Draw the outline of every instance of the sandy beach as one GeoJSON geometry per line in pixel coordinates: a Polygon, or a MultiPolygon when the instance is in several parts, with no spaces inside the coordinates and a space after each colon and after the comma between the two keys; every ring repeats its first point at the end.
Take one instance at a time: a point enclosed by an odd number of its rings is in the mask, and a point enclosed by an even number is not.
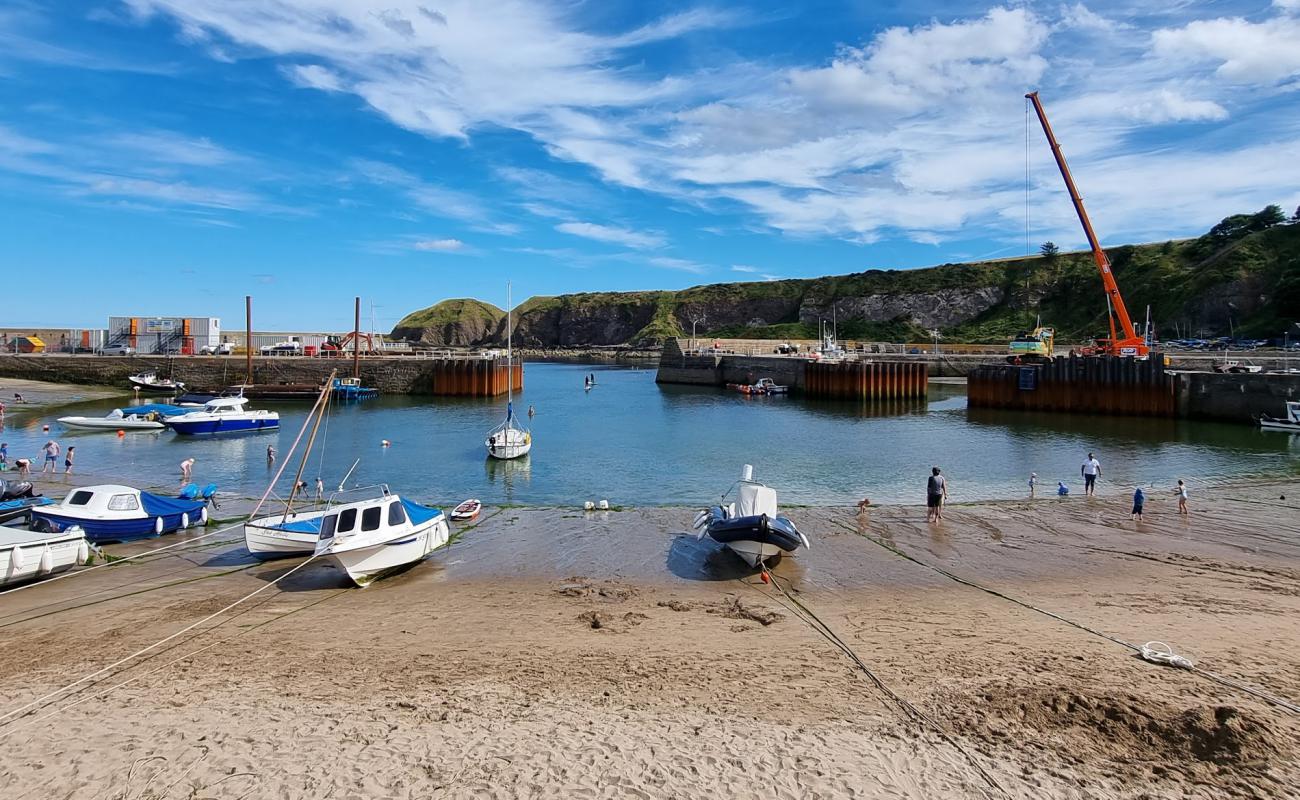
{"type": "MultiPolygon", "coordinates": [[[[1100,634],[1131,643],[1164,640],[1207,671],[1300,701],[1300,515],[1286,485],[1246,484],[1194,498],[1190,518],[1178,517],[1172,499],[1152,498],[1144,523],[1132,523],[1120,496],[951,506],[940,526],[927,526],[922,508],[796,509],[790,514],[811,536],[813,549],[774,568],[778,586],[764,583],[729,553],[685,533],[691,510],[662,508],[588,514],[560,509],[493,509],[450,548],[402,574],[358,591],[326,564],[312,563],[204,625],[0,724],[0,796],[77,798],[290,797],[505,797],[1294,798],[1300,783],[1300,715],[1198,673],[1148,663],[1100,634]],[[815,627],[818,619],[881,683],[815,627]]],[[[292,570],[300,560],[258,563],[246,557],[236,529],[157,556],[0,597],[2,715],[184,628],[292,570]]],[[[119,555],[172,542],[155,540],[109,549],[119,555]]]]}

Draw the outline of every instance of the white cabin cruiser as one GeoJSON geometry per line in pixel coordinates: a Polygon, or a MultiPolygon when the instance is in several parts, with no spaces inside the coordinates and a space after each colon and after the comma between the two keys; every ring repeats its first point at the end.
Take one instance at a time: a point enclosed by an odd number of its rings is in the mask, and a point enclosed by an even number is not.
{"type": "Polygon", "coordinates": [[[91,550],[80,527],[73,527],[59,533],[44,533],[8,527],[0,527],[0,586],[52,575],[69,569],[78,564],[85,564],[91,550]]]}
{"type": "Polygon", "coordinates": [[[321,518],[320,537],[315,546],[315,555],[327,557],[343,569],[356,584],[363,587],[379,578],[422,560],[435,550],[449,544],[450,532],[446,517],[440,509],[423,506],[387,493],[387,487],[383,487],[385,497],[333,509],[321,518]]]}
{"type": "Polygon", "coordinates": [[[288,510],[250,520],[244,524],[245,544],[250,553],[260,558],[270,558],[309,555],[313,553],[320,538],[323,518],[331,514],[338,514],[348,509],[360,511],[372,506],[383,506],[392,500],[401,498],[389,492],[388,485],[341,490],[331,495],[325,507],[301,511],[288,510]]]}
{"type": "Polygon", "coordinates": [[[201,435],[274,430],[279,428],[279,413],[262,409],[250,410],[245,407],[249,400],[241,396],[216,397],[209,401],[199,410],[168,417],[165,423],[180,435],[201,435]]]}

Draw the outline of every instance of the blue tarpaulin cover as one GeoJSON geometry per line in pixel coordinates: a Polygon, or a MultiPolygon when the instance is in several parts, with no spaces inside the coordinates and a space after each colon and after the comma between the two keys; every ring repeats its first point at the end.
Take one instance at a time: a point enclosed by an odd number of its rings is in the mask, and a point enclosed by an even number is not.
{"type": "Polygon", "coordinates": [[[152,403],[135,406],[122,408],[123,413],[128,415],[132,414],[143,415],[155,412],[165,417],[174,416],[198,410],[194,408],[189,408],[166,404],[161,404],[152,403]]]}
{"type": "Polygon", "coordinates": [[[440,509],[426,506],[407,500],[403,498],[401,502],[405,508],[408,516],[412,523],[417,526],[434,518],[443,513],[440,509]]]}

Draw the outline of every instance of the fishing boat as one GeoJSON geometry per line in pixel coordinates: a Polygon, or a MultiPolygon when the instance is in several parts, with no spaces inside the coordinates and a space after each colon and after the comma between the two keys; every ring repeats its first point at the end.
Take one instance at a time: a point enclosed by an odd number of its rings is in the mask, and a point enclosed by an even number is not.
{"type": "Polygon", "coordinates": [[[700,511],[693,524],[698,539],[706,535],[730,549],[752,567],[788,552],[793,552],[800,547],[810,548],[809,541],[788,518],[779,515],[775,490],[753,480],[753,467],[745,464],[740,481],[735,486],[737,493],[737,501],[700,511]]]}
{"type": "Polygon", "coordinates": [[[324,508],[307,509],[299,511],[292,510],[293,495],[283,511],[249,520],[244,525],[245,546],[250,553],[260,558],[271,558],[306,555],[314,552],[321,533],[323,519],[330,514],[338,514],[350,508],[361,510],[376,504],[380,505],[397,496],[391,493],[386,485],[339,490],[331,495],[324,508]]]}
{"type": "Polygon", "coordinates": [[[74,490],[57,505],[32,508],[33,528],[59,533],[77,526],[83,530],[87,539],[93,542],[128,540],[159,535],[188,527],[206,525],[208,518],[207,501],[167,497],[139,490],[125,485],[106,484],[82,487],[74,490]]]}
{"type": "Polygon", "coordinates": [[[279,428],[279,416],[277,412],[260,409],[252,410],[244,408],[249,400],[243,396],[215,398],[206,403],[201,409],[169,417],[164,422],[177,433],[184,435],[204,435],[275,430],[279,428]]]}
{"type": "Polygon", "coordinates": [[[446,517],[440,509],[424,506],[387,493],[387,487],[383,487],[386,496],[355,507],[351,506],[333,510],[322,518],[315,554],[327,558],[343,569],[356,584],[363,587],[384,576],[419,562],[437,549],[450,543],[450,533],[446,517]]]}
{"type": "Polygon", "coordinates": [[[471,521],[479,516],[483,505],[479,499],[469,499],[464,501],[455,507],[450,514],[450,519],[454,521],[471,521]]]}
{"type": "Polygon", "coordinates": [[[1282,418],[1277,418],[1267,415],[1261,414],[1258,420],[1259,425],[1262,429],[1291,431],[1292,432],[1300,432],[1300,401],[1287,401],[1285,406],[1286,416],[1282,418]]]}
{"type": "Polygon", "coordinates": [[[750,395],[773,395],[786,394],[790,391],[788,386],[776,384],[771,378],[762,378],[753,384],[728,384],[728,388],[735,390],[743,394],[750,395]]]}
{"type": "Polygon", "coordinates": [[[507,360],[507,376],[508,400],[505,420],[489,432],[485,444],[489,457],[499,459],[513,459],[522,457],[530,452],[532,443],[531,433],[527,428],[520,424],[513,413],[513,380],[512,351],[512,313],[510,288],[508,283],[507,360]]]}
{"type": "Polygon", "coordinates": [[[379,392],[377,388],[363,386],[359,377],[351,377],[349,378],[336,378],[333,382],[333,391],[338,398],[346,400],[353,400],[368,399],[377,396],[379,392]]]}
{"type": "Polygon", "coordinates": [[[128,377],[129,382],[133,388],[143,393],[162,394],[172,394],[183,392],[185,387],[185,383],[168,378],[159,378],[155,371],[149,370],[128,377]]]}
{"type": "Polygon", "coordinates": [[[44,577],[68,570],[78,564],[85,564],[90,552],[83,530],[75,526],[65,531],[57,533],[42,533],[10,527],[0,527],[0,586],[44,577]]]}
{"type": "Polygon", "coordinates": [[[121,409],[115,409],[104,417],[69,416],[58,418],[58,422],[68,427],[74,428],[96,430],[141,430],[152,431],[163,430],[166,426],[159,419],[157,412],[150,412],[146,414],[127,414],[121,409]]]}

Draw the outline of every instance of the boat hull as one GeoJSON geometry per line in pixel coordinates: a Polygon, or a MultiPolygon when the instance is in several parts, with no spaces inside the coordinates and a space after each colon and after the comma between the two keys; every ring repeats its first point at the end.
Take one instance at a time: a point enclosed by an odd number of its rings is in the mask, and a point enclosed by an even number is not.
{"type": "Polygon", "coordinates": [[[65,531],[77,526],[82,529],[87,540],[95,543],[127,541],[153,537],[179,530],[183,527],[184,518],[187,513],[191,526],[204,524],[206,520],[206,510],[200,502],[193,511],[123,519],[103,520],[71,516],[41,508],[32,509],[33,520],[43,521],[55,532],[65,531]]]}
{"type": "Polygon", "coordinates": [[[57,419],[59,423],[67,427],[92,430],[132,430],[155,431],[163,429],[167,426],[160,422],[145,420],[114,419],[110,418],[66,417],[57,419]]]}
{"type": "Polygon", "coordinates": [[[188,421],[180,420],[172,420],[167,423],[176,433],[183,435],[210,435],[257,432],[279,430],[279,415],[266,415],[247,419],[217,419],[188,421]]]}
{"type": "Polygon", "coordinates": [[[790,520],[782,516],[770,517],[765,514],[753,516],[722,518],[721,508],[716,508],[713,513],[713,520],[705,530],[708,536],[734,552],[747,562],[751,567],[787,552],[792,552],[802,546],[806,546],[806,540],[790,520]]]}
{"type": "Polygon", "coordinates": [[[445,515],[439,514],[395,540],[357,548],[328,551],[327,557],[348,575],[356,585],[364,587],[378,579],[421,561],[435,550],[448,544],[450,537],[449,527],[445,515]]]}
{"type": "Polygon", "coordinates": [[[320,522],[326,511],[322,511],[309,515],[299,515],[298,520],[303,523],[303,530],[285,530],[276,526],[281,524],[281,516],[260,518],[244,524],[244,534],[246,547],[250,553],[259,558],[276,558],[309,555],[314,552],[319,538],[320,522]]]}
{"type": "Polygon", "coordinates": [[[1259,425],[1262,429],[1288,431],[1296,433],[1300,433],[1300,423],[1292,422],[1288,420],[1269,417],[1264,417],[1259,420],[1259,425]]]}
{"type": "Polygon", "coordinates": [[[0,586],[45,577],[65,571],[80,563],[84,563],[90,554],[82,531],[72,531],[52,536],[42,536],[31,532],[11,529],[0,529],[0,586]]]}

